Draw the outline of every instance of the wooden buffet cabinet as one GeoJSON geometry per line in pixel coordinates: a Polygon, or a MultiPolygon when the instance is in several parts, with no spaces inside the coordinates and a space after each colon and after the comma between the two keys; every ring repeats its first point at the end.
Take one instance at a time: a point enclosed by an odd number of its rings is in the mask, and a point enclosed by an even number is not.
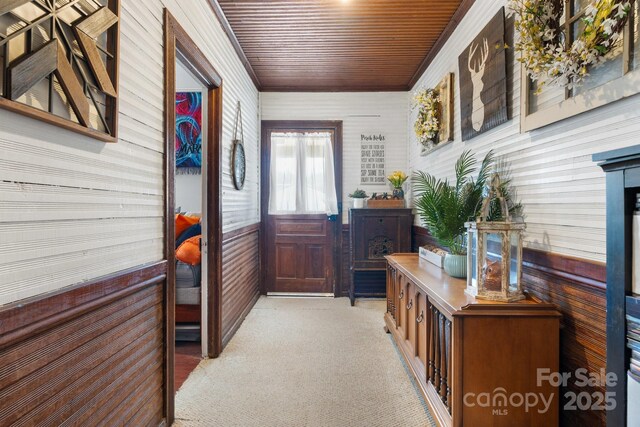
{"type": "Polygon", "coordinates": [[[537,384],[538,369],[547,369],[552,373],[559,372],[559,332],[560,314],[553,305],[530,299],[515,303],[504,303],[478,300],[464,293],[466,281],[450,277],[443,270],[413,254],[387,255],[387,311],[384,317],[387,331],[391,333],[415,378],[437,423],[441,426],[557,426],[559,422],[559,390],[547,381],[537,384]],[[533,392],[540,399],[538,404],[526,411],[526,405],[519,406],[519,394],[533,402],[533,392]],[[550,403],[546,412],[540,396],[550,403]],[[496,405],[485,405],[486,399],[490,399],[496,405]]]}

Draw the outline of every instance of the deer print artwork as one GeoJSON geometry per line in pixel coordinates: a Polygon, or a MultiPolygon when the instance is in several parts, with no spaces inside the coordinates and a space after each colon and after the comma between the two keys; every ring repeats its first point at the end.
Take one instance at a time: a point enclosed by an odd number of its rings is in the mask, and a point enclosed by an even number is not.
{"type": "Polygon", "coordinates": [[[476,55],[479,45],[472,43],[469,49],[468,60],[468,69],[471,74],[471,78],[473,90],[472,125],[473,129],[478,132],[482,127],[484,122],[485,110],[481,97],[484,84],[482,79],[485,73],[485,66],[488,58],[489,52],[488,42],[487,38],[483,38],[483,42],[478,55],[476,55]]]}
{"type": "Polygon", "coordinates": [[[503,123],[508,120],[507,77],[505,46],[504,7],[487,24],[482,30],[460,54],[458,62],[459,69],[460,99],[460,111],[462,140],[469,140],[503,123]]]}

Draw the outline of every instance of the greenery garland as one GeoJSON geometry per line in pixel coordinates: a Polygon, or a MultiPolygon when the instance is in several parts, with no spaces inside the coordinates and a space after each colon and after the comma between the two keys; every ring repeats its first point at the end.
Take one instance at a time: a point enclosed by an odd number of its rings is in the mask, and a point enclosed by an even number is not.
{"type": "Polygon", "coordinates": [[[419,142],[428,149],[437,143],[437,139],[440,123],[440,100],[438,90],[429,88],[418,91],[414,97],[415,108],[418,108],[418,115],[414,125],[414,129],[419,142]]]}
{"type": "Polygon", "coordinates": [[[589,68],[604,61],[605,56],[614,48],[621,38],[621,32],[629,18],[632,0],[593,0],[586,7],[583,19],[584,31],[571,43],[561,29],[560,20],[564,12],[564,0],[511,0],[509,4],[510,13],[515,14],[515,29],[518,36],[514,49],[520,54],[518,60],[523,63],[533,81],[538,82],[538,92],[545,85],[562,86],[571,88],[582,83],[588,75],[589,68]]]}

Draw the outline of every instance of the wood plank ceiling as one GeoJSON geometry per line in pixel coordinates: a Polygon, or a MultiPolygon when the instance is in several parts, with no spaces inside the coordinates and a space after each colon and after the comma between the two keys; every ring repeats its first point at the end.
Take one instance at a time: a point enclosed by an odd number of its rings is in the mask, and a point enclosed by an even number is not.
{"type": "Polygon", "coordinates": [[[430,60],[429,53],[438,49],[473,1],[465,0],[218,0],[219,5],[228,23],[227,31],[241,54],[246,56],[246,65],[261,91],[407,91],[418,78],[430,60]]]}

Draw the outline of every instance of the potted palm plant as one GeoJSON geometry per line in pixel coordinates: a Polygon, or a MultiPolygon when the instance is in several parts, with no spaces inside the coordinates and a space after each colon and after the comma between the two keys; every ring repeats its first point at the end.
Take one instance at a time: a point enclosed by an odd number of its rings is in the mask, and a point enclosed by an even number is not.
{"type": "Polygon", "coordinates": [[[422,221],[439,244],[449,249],[444,261],[444,269],[450,276],[462,278],[466,277],[467,269],[466,245],[464,237],[466,233],[465,222],[476,218],[480,209],[484,191],[492,172],[494,160],[493,151],[488,152],[478,169],[477,161],[470,151],[464,151],[455,164],[455,182],[451,183],[447,179],[443,180],[421,171],[415,172],[413,180],[416,193],[416,209],[422,221]],[[477,178],[471,177],[478,170],[477,178]]]}
{"type": "Polygon", "coordinates": [[[356,189],[353,193],[349,194],[349,197],[353,199],[353,207],[356,208],[363,208],[365,200],[368,196],[365,191],[360,189],[356,189]]]}

